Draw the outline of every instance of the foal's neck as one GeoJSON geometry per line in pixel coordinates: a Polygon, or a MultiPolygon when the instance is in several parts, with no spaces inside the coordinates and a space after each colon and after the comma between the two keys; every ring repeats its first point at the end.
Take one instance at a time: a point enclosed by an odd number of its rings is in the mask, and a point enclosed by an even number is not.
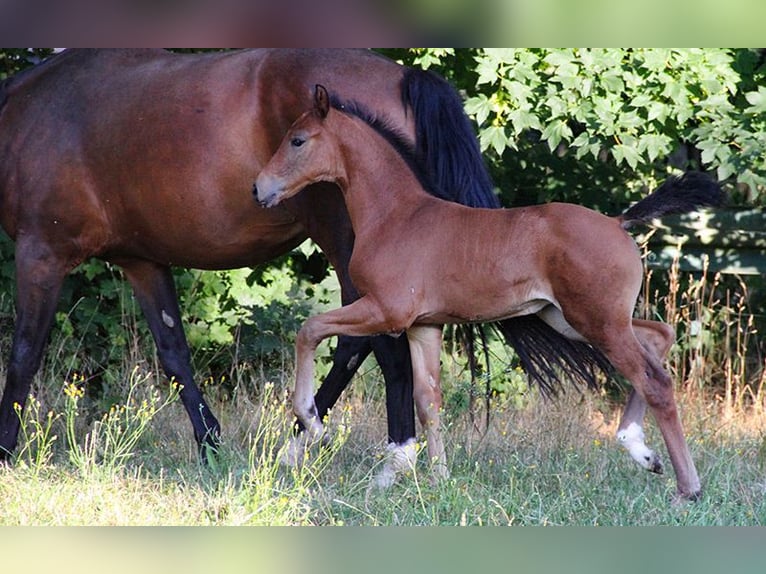
{"type": "Polygon", "coordinates": [[[341,148],[345,173],[339,182],[355,233],[383,225],[405,220],[425,203],[439,200],[428,193],[420,183],[408,164],[395,148],[382,136],[360,119],[345,116],[344,121],[338,123],[338,141],[341,148]]]}

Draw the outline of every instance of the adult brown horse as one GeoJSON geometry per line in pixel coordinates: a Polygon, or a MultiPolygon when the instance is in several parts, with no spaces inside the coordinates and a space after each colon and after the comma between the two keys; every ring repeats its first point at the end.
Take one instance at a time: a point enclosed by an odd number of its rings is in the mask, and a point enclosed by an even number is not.
{"type": "MultiPolygon", "coordinates": [[[[166,375],[182,384],[181,397],[200,447],[215,446],[220,427],[194,382],[170,266],[219,269],[258,265],[286,252],[310,236],[327,255],[339,276],[344,304],[358,298],[346,272],[354,237],[340,192],[328,185],[314,186],[282,209],[266,210],[254,204],[250,192],[254,178],[276,149],[288,126],[310,105],[315,82],[332,83],[344,97],[360,101],[403,131],[417,145],[446,198],[472,205],[497,205],[473,132],[455,90],[435,75],[403,67],[368,51],[322,50],[254,50],[198,55],[142,50],[77,50],[64,52],[0,84],[0,224],[16,242],[17,316],[5,387],[0,405],[0,458],[7,458],[16,446],[20,420],[14,406],[23,407],[43,355],[63,281],[68,272],[89,257],[97,257],[121,266],[146,316],[166,375]]],[[[404,444],[415,435],[409,357],[406,342],[386,338],[340,339],[331,373],[316,395],[320,415],[335,402],[364,357],[373,349],[386,378],[390,441],[404,444]]]]}
{"type": "Polygon", "coordinates": [[[679,496],[693,500],[700,494],[700,482],[683,433],[673,393],[673,382],[661,363],[675,336],[669,325],[632,318],[643,277],[643,268],[637,247],[625,230],[631,225],[673,212],[689,211],[703,205],[719,205],[724,199],[719,186],[702,174],[692,173],[668,180],[663,186],[618,217],[609,217],[577,205],[557,203],[516,209],[474,209],[441,200],[423,190],[428,179],[417,176],[417,163],[411,161],[395,132],[361,112],[355,104],[336,104],[343,112],[331,108],[326,90],[317,85],[314,106],[292,125],[275,155],[256,179],[256,198],[265,206],[275,206],[314,182],[333,181],[341,187],[355,233],[355,243],[348,270],[362,297],[349,305],[308,319],[298,333],[296,344],[296,379],[293,403],[295,413],[315,438],[322,436],[323,426],[313,400],[314,351],[321,340],[338,335],[406,334],[410,347],[414,378],[414,396],[419,416],[428,433],[428,449],[438,474],[446,474],[446,460],[439,427],[441,326],[450,323],[482,322],[535,313],[565,337],[584,340],[599,349],[636,390],[619,429],[631,441],[641,440],[643,416],[647,403],[662,432],[676,475],[679,496]]]}

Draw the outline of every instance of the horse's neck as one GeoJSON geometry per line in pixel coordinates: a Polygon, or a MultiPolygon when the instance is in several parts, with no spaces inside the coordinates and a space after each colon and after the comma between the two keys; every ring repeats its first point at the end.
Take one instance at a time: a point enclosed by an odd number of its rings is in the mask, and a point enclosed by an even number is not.
{"type": "Polygon", "coordinates": [[[375,137],[365,137],[363,142],[346,145],[344,151],[346,175],[343,192],[347,208],[357,237],[366,230],[372,230],[381,225],[404,224],[426,203],[437,200],[425,191],[405,161],[388,142],[370,128],[369,133],[375,137]]]}

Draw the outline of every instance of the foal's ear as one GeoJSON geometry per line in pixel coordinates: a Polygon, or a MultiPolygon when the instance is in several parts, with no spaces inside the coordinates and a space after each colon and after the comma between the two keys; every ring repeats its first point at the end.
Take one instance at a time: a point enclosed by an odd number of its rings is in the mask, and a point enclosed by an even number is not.
{"type": "Polygon", "coordinates": [[[314,101],[314,109],[317,114],[322,119],[326,118],[330,107],[329,96],[327,90],[324,86],[318,84],[315,86],[314,101]]]}

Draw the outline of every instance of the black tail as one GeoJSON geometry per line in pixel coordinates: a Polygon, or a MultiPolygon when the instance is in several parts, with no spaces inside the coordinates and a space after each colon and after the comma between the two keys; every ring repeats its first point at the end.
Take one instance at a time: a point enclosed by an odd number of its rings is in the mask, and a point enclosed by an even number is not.
{"type": "Polygon", "coordinates": [[[679,177],[675,176],[670,177],[652,193],[628,209],[619,217],[625,229],[640,223],[647,223],[652,220],[667,215],[691,212],[701,207],[717,207],[725,204],[726,196],[719,184],[703,173],[694,171],[690,171],[679,177]]]}
{"type": "Polygon", "coordinates": [[[565,382],[596,389],[614,375],[614,369],[606,357],[598,350],[587,343],[566,338],[534,314],[503,321],[493,325],[500,333],[508,345],[514,348],[530,385],[538,386],[544,396],[555,396],[565,388],[565,382]]]}
{"type": "Polygon", "coordinates": [[[464,112],[462,101],[453,87],[445,80],[434,73],[413,68],[407,68],[402,83],[402,97],[405,107],[409,106],[413,111],[416,129],[416,154],[439,189],[452,201],[473,207],[500,207],[499,200],[493,191],[494,185],[485,165],[472,124],[464,112]]]}
{"type": "MultiPolygon", "coordinates": [[[[415,69],[406,69],[402,86],[403,105],[412,107],[416,129],[416,154],[440,191],[450,200],[473,207],[500,208],[500,203],[493,191],[493,183],[484,163],[473,127],[465,113],[459,96],[449,83],[435,74],[415,69]]],[[[582,383],[590,387],[595,387],[600,379],[611,374],[612,368],[604,356],[590,345],[569,340],[555,330],[536,315],[505,319],[493,325],[507,343],[514,348],[530,383],[538,385],[545,395],[554,395],[568,382],[582,383]]],[[[474,378],[478,369],[474,341],[478,340],[486,358],[486,339],[482,325],[462,325],[457,335],[466,350],[474,378]]],[[[487,398],[489,395],[489,372],[487,372],[487,398]]]]}

